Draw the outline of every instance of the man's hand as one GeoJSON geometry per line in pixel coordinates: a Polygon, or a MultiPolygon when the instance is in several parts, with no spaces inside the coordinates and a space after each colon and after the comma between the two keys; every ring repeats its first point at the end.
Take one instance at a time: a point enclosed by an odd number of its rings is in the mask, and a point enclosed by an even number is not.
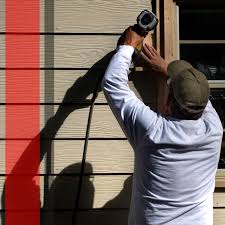
{"type": "Polygon", "coordinates": [[[140,36],[135,30],[134,32],[134,27],[130,27],[126,29],[120,38],[117,45],[119,46],[120,45],[129,45],[135,48],[144,40],[144,36],[140,36]]]}
{"type": "Polygon", "coordinates": [[[156,49],[146,44],[145,44],[142,49],[144,58],[147,62],[147,63],[151,69],[155,71],[160,73],[166,77],[168,76],[167,71],[168,64],[159,54],[156,50],[156,49]]]}

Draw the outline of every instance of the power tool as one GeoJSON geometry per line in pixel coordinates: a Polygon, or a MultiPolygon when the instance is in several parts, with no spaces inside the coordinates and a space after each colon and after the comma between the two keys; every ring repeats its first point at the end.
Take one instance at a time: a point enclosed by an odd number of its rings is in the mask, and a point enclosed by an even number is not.
{"type": "Polygon", "coordinates": [[[158,22],[158,20],[156,16],[153,12],[146,10],[144,10],[138,15],[137,20],[137,24],[134,25],[134,28],[136,32],[140,35],[144,35],[143,36],[147,35],[148,32],[152,30],[157,26],[158,22]]]}
{"type": "MultiPolygon", "coordinates": [[[[146,10],[144,10],[138,15],[137,20],[137,24],[134,25],[132,29],[138,34],[145,37],[148,33],[148,32],[152,30],[157,26],[158,22],[158,20],[156,16],[153,12],[146,10]]],[[[142,47],[143,43],[140,43],[135,49],[133,56],[133,60],[137,65],[139,60],[142,47]]],[[[140,64],[142,64],[141,62],[140,64]]]]}

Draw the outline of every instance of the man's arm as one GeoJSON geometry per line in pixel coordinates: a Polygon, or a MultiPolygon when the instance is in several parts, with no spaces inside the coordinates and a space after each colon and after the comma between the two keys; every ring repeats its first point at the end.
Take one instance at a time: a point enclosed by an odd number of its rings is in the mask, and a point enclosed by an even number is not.
{"type": "Polygon", "coordinates": [[[128,82],[128,77],[129,67],[131,63],[132,55],[134,51],[134,47],[142,41],[143,39],[133,31],[130,29],[123,34],[123,43],[118,46],[116,54],[113,57],[107,69],[104,77],[102,83],[102,88],[108,102],[113,112],[121,126],[132,146],[136,147],[143,137],[148,130],[153,127],[157,128],[157,124],[160,117],[136,97],[134,93],[129,89],[128,82]]]}

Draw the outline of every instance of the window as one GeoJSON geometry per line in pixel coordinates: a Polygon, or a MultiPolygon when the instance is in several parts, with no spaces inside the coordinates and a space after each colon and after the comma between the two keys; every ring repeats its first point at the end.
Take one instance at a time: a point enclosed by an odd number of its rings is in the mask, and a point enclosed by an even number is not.
{"type": "MultiPolygon", "coordinates": [[[[178,2],[179,4],[179,22],[180,40],[179,44],[180,50],[180,58],[188,61],[195,67],[204,73],[209,81],[210,89],[210,100],[218,113],[224,128],[225,128],[225,28],[225,1],[217,0],[212,1],[206,0],[200,0],[196,1],[192,0],[183,0],[178,2]]],[[[219,168],[225,168],[225,141],[224,139],[222,146],[219,168]]]]}

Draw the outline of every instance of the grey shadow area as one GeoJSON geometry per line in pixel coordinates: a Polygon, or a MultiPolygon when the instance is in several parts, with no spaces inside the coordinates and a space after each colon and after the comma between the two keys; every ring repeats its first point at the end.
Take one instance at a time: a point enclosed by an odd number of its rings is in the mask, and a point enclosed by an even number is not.
{"type": "MultiPolygon", "coordinates": [[[[29,174],[19,176],[19,181],[16,182],[15,176],[6,176],[5,182],[6,184],[7,181],[8,187],[14,188],[16,187],[18,191],[20,187],[23,188],[25,182],[27,185],[27,190],[23,190],[23,194],[25,191],[31,198],[35,199],[40,198],[39,191],[40,187],[36,185],[34,181],[35,177],[39,176],[39,170],[40,164],[43,160],[45,155],[49,153],[52,149],[53,141],[55,138],[58,131],[70,114],[76,110],[90,106],[95,100],[97,93],[101,90],[100,87],[101,80],[105,72],[106,67],[114,53],[115,52],[110,52],[97,62],[82,76],[77,80],[74,83],[66,92],[62,102],[59,106],[57,111],[52,117],[48,119],[44,127],[30,142],[19,159],[14,166],[10,174],[15,174],[21,171],[29,171],[29,174]],[[27,163],[37,154],[40,150],[40,160],[36,160],[33,164],[31,169],[26,170],[27,163]],[[87,100],[87,97],[91,94],[93,94],[93,98],[91,100],[87,100]]],[[[4,183],[4,187],[1,198],[2,207],[5,209],[5,185],[4,183]]],[[[1,212],[1,224],[5,225],[5,213],[4,209],[2,214],[1,212]]],[[[70,166],[77,172],[78,165],[70,166]]],[[[48,204],[50,205],[53,200],[48,198],[48,204]]],[[[24,201],[21,194],[21,201],[24,201]]],[[[18,194],[14,197],[18,198],[18,194]]]]}
{"type": "Polygon", "coordinates": [[[152,110],[157,111],[157,88],[158,90],[157,83],[157,79],[159,79],[160,75],[161,74],[158,74],[149,67],[149,64],[146,58],[142,52],[135,51],[133,55],[133,63],[134,67],[129,74],[129,79],[133,84],[135,90],[136,88],[136,94],[145,104],[145,105],[149,106],[152,110]]]}
{"type": "MultiPolygon", "coordinates": [[[[62,170],[54,179],[48,191],[48,196],[50,200],[50,204],[48,204],[50,211],[41,213],[41,225],[51,224],[58,225],[71,225],[73,220],[73,215],[79,213],[74,208],[75,202],[78,196],[79,182],[79,178],[81,167],[81,162],[79,163],[72,164],[62,170]]],[[[85,205],[86,208],[92,208],[93,204],[95,188],[92,182],[92,175],[88,175],[84,175],[82,185],[81,200],[80,198],[81,205],[85,205]]],[[[85,172],[88,174],[93,174],[93,169],[91,163],[85,162],[85,172]]],[[[44,206],[41,208],[45,208],[45,204],[44,206]]]]}
{"type": "MultiPolygon", "coordinates": [[[[91,225],[89,224],[98,225],[127,225],[128,223],[129,208],[130,204],[132,188],[132,176],[129,176],[124,182],[122,190],[112,199],[110,201],[106,202],[102,208],[95,209],[81,210],[78,212],[77,225],[91,225]]],[[[87,189],[85,193],[88,193],[87,189]]],[[[55,224],[58,225],[63,225],[61,224],[55,224]]]]}

